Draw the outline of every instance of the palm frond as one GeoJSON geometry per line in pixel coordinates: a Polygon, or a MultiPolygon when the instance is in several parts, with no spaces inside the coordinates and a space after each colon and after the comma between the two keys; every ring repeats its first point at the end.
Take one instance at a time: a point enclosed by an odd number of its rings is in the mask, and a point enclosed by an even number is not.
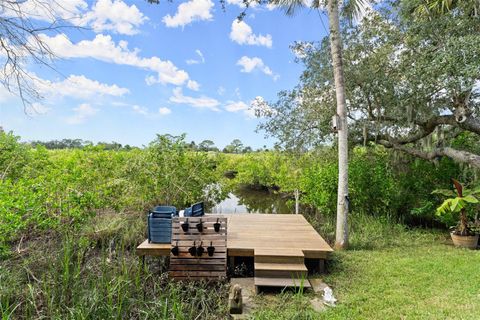
{"type": "Polygon", "coordinates": [[[307,6],[305,1],[303,0],[273,0],[269,2],[281,8],[285,13],[287,15],[291,16],[295,14],[300,8],[305,7],[307,6]]]}
{"type": "Polygon", "coordinates": [[[357,22],[361,20],[365,14],[366,14],[367,10],[371,8],[370,1],[368,0],[346,0],[343,5],[342,14],[348,20],[353,22],[357,22]]]}

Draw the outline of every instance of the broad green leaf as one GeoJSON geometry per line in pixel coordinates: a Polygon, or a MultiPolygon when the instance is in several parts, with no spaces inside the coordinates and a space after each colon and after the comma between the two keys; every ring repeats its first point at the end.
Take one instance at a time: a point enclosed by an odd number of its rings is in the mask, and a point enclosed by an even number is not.
{"type": "Polygon", "coordinates": [[[441,215],[451,211],[450,207],[451,205],[452,199],[446,199],[437,209],[437,215],[441,215]]]}
{"type": "Polygon", "coordinates": [[[456,212],[460,211],[463,207],[461,204],[461,198],[456,197],[458,198],[453,199],[450,205],[450,208],[452,212],[456,212]]]}
{"type": "Polygon", "coordinates": [[[476,199],[473,195],[470,195],[463,197],[463,201],[466,201],[464,202],[475,204],[479,202],[477,198],[476,199]]]}
{"type": "Polygon", "coordinates": [[[456,195],[456,193],[454,191],[445,189],[439,189],[432,191],[431,194],[439,194],[448,197],[455,197],[456,195]]]}

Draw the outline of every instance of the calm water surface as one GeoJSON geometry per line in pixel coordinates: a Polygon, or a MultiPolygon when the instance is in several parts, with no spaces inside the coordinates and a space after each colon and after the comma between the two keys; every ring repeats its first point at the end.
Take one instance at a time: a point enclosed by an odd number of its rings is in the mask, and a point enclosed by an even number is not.
{"type": "Polygon", "coordinates": [[[286,203],[287,199],[278,194],[263,190],[253,190],[245,188],[240,188],[228,194],[227,198],[213,205],[213,206],[207,210],[212,213],[272,213],[285,214],[294,213],[294,208],[289,208],[286,203]]]}

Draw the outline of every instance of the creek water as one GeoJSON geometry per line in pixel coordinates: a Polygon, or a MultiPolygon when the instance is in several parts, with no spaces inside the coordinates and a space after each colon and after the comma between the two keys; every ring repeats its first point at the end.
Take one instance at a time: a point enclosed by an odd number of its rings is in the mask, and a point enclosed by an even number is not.
{"type": "Polygon", "coordinates": [[[208,212],[221,214],[236,213],[258,213],[285,214],[294,213],[294,209],[293,206],[287,206],[287,199],[281,195],[265,190],[254,190],[246,188],[238,188],[228,194],[226,198],[212,205],[208,210],[208,212]]]}

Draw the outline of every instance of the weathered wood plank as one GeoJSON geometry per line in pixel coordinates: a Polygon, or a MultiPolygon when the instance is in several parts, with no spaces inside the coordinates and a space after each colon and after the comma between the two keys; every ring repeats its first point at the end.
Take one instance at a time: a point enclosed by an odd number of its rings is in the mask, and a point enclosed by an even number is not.
{"type": "Polygon", "coordinates": [[[177,218],[173,219],[172,234],[172,247],[178,244],[179,252],[178,256],[170,255],[170,265],[169,276],[176,279],[197,279],[201,278],[212,279],[226,277],[227,245],[227,218],[222,218],[210,217],[192,218],[188,217],[189,228],[188,232],[184,232],[180,225],[185,222],[188,218],[177,218]],[[198,248],[200,245],[205,249],[204,253],[200,256],[191,255],[188,250],[193,246],[198,248]],[[208,255],[207,249],[210,245],[214,246],[215,250],[212,256],[208,255]],[[203,228],[202,232],[197,231],[196,224],[200,222],[201,220],[203,224],[203,228]],[[214,229],[214,224],[218,222],[221,226],[218,233],[214,229]]]}
{"type": "Polygon", "coordinates": [[[166,256],[170,254],[170,250],[171,246],[170,244],[166,244],[160,243],[162,244],[154,243],[148,243],[148,240],[146,240],[140,244],[136,249],[136,254],[140,256],[146,255],[157,256],[166,256]]]}
{"type": "Polygon", "coordinates": [[[271,278],[259,277],[255,277],[254,280],[255,286],[259,286],[282,287],[298,287],[302,286],[305,288],[309,288],[312,286],[311,285],[307,278],[302,281],[301,279],[283,278],[271,278]]]}
{"type": "Polygon", "coordinates": [[[225,265],[221,264],[216,265],[204,264],[184,265],[186,264],[180,265],[172,264],[170,267],[170,271],[221,271],[225,272],[225,265]]]}

